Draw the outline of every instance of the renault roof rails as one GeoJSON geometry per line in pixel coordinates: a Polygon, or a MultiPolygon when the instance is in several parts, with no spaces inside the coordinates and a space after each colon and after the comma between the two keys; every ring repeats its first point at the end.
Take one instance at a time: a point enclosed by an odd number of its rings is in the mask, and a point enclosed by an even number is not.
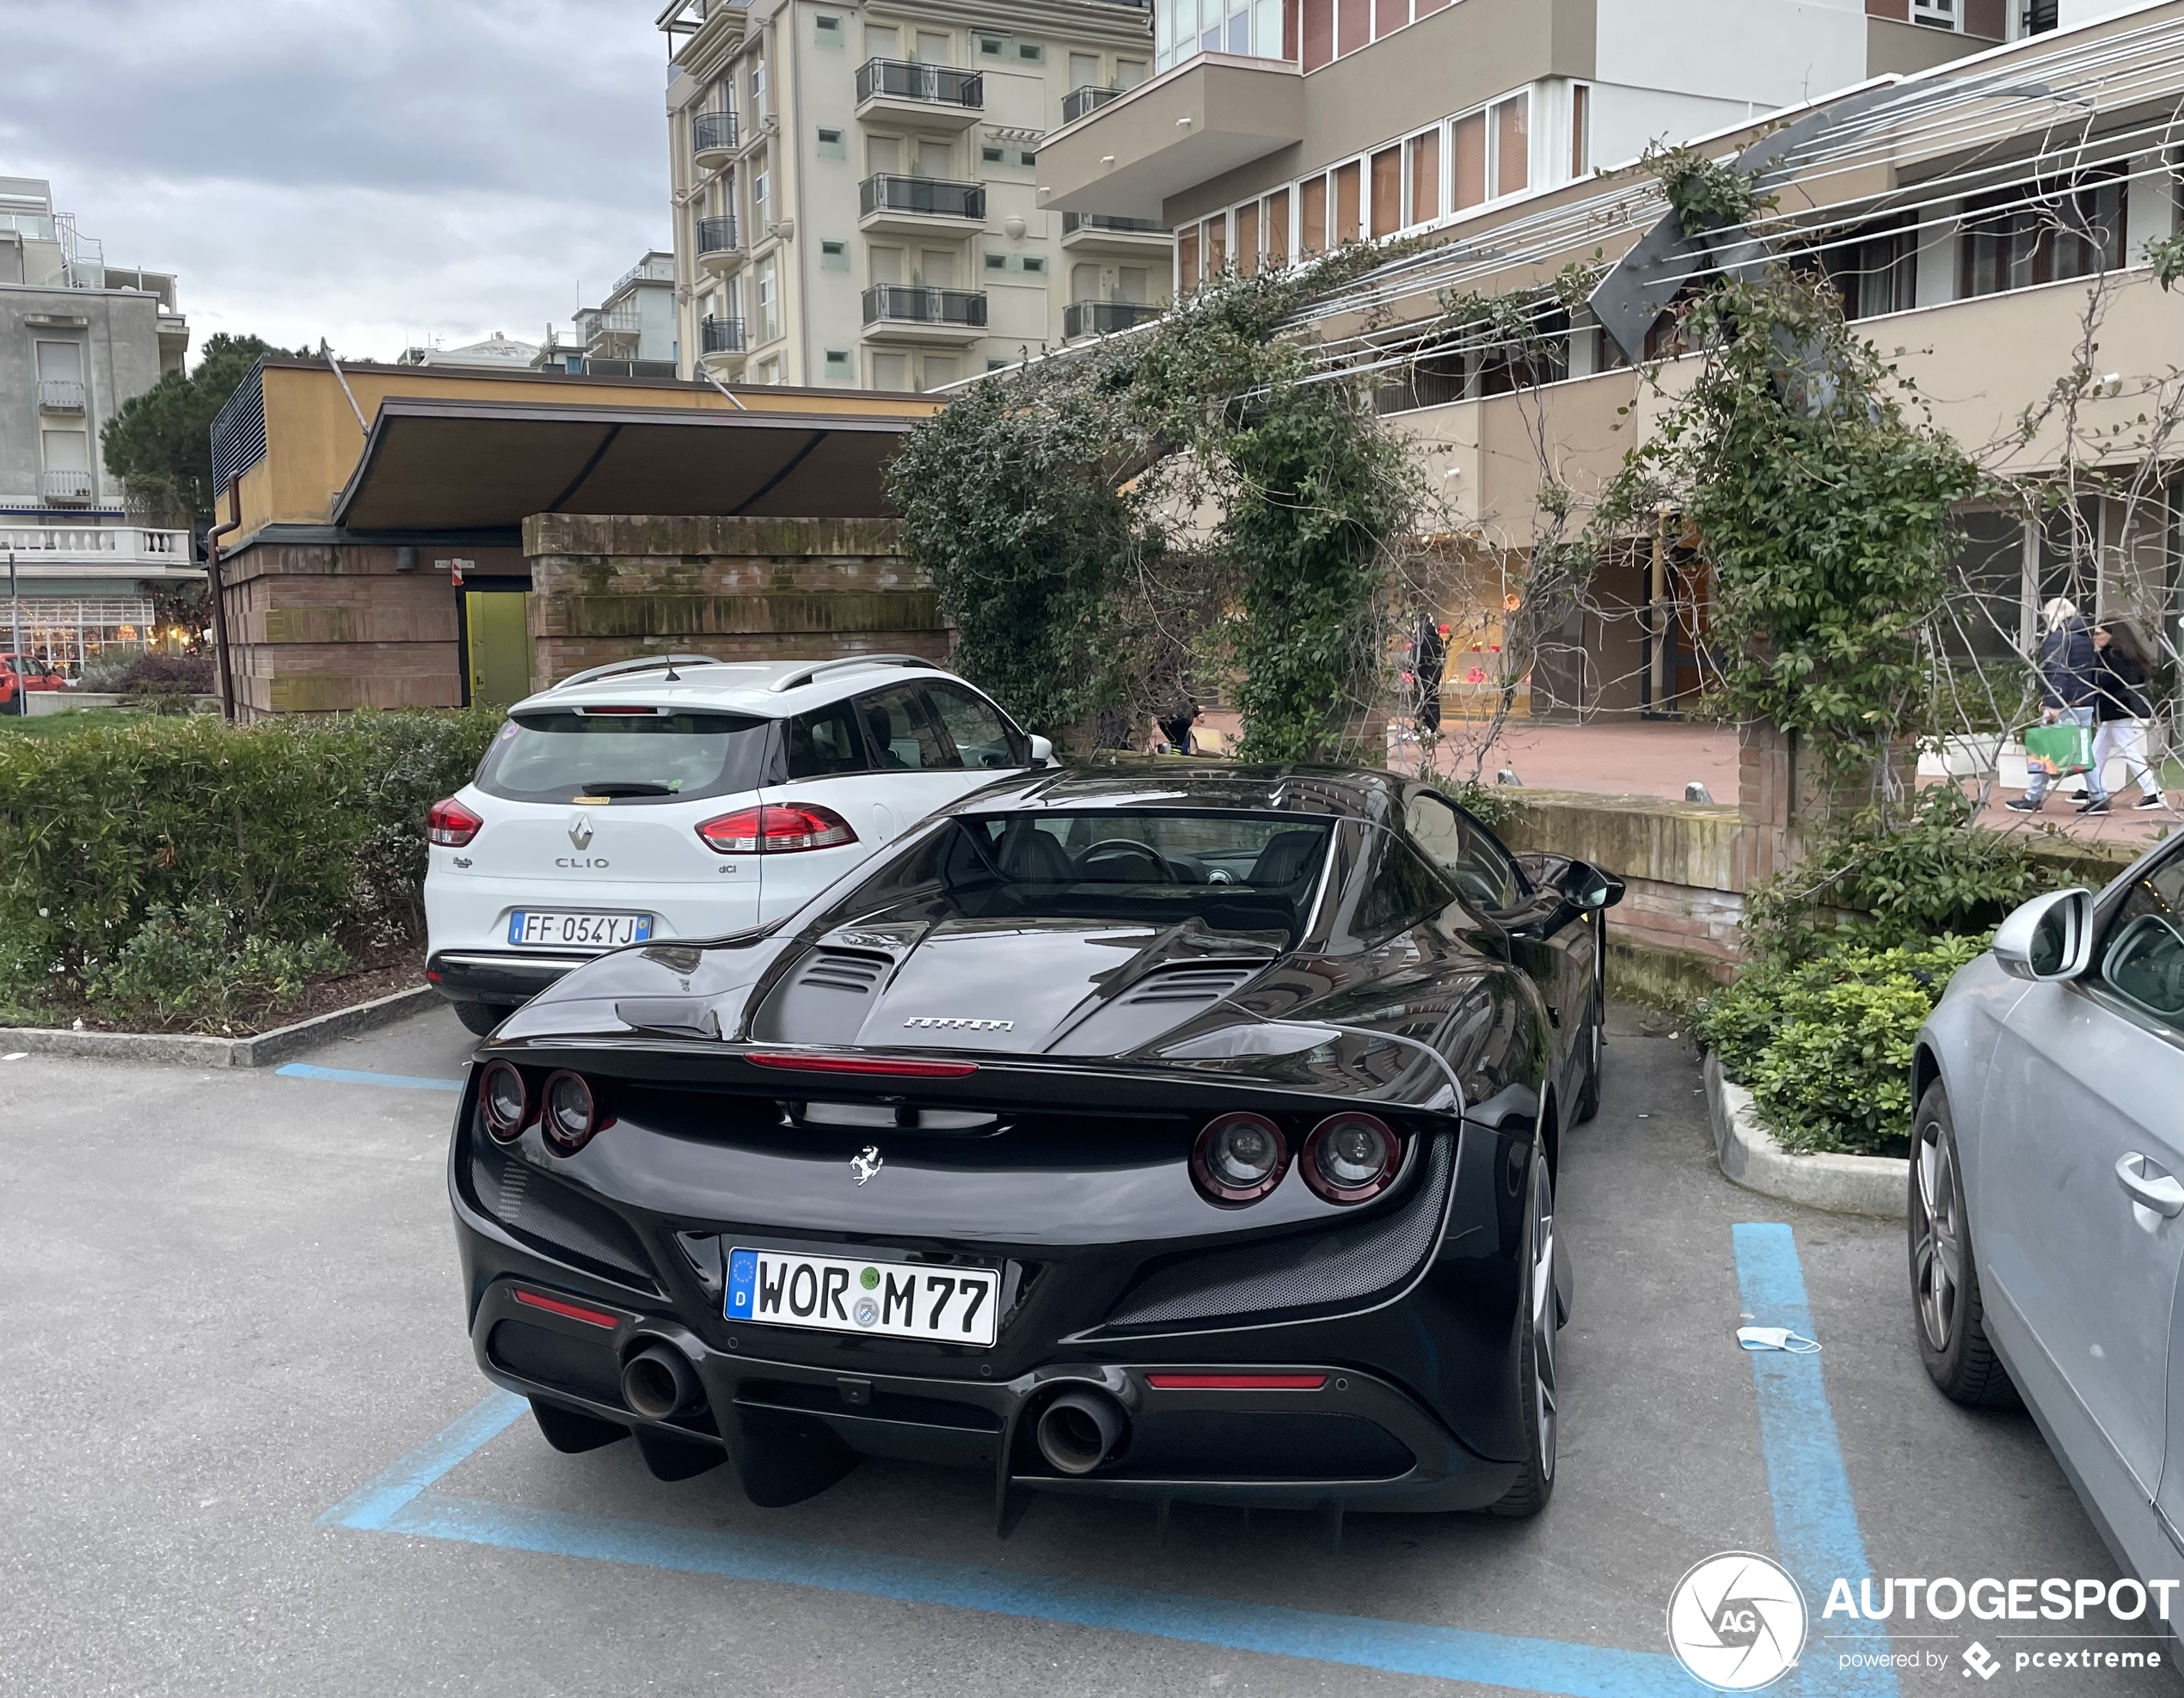
{"type": "Polygon", "coordinates": [[[946,668],[929,658],[903,653],[872,653],[840,658],[798,669],[772,682],[768,687],[771,693],[783,692],[808,684],[826,673],[850,668],[868,666],[893,666],[945,671],[946,668]]]}
{"type": "Polygon", "coordinates": [[[661,669],[671,670],[681,666],[709,666],[730,664],[715,657],[700,654],[684,653],[663,656],[651,656],[609,664],[581,671],[555,683],[551,689],[561,690],[610,677],[661,669]]]}

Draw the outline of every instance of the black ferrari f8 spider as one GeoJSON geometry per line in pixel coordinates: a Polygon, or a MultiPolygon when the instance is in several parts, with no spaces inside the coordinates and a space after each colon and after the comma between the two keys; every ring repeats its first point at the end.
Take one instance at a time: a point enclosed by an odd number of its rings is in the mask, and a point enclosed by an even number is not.
{"type": "Polygon", "coordinates": [[[726,1462],[758,1505],[798,1501],[874,1455],[985,1470],[1004,1528],[1034,1491],[1329,1510],[1538,1511],[1555,1478],[1555,1339],[1571,1291],[1553,1203],[1561,1139],[1598,1101],[1605,913],[1623,886],[1581,861],[1514,855],[1439,791],[1380,771],[1163,765],[1035,774],[978,793],[936,816],[796,916],[758,933],[627,947],[572,972],[481,1045],[456,1121],[449,1173],[475,1356],[493,1381],[528,1398],[549,1444],[578,1451],[632,1435],[657,1475],[679,1479],[726,1462]]]}

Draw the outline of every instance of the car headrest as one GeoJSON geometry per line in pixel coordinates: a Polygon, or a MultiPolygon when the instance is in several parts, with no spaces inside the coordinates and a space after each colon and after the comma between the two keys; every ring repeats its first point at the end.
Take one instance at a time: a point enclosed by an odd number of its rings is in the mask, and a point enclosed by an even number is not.
{"type": "Polygon", "coordinates": [[[1248,880],[1251,885],[1285,887],[1296,883],[1316,869],[1326,839],[1322,832],[1313,830],[1293,830],[1282,832],[1270,841],[1255,861],[1248,880]]]}

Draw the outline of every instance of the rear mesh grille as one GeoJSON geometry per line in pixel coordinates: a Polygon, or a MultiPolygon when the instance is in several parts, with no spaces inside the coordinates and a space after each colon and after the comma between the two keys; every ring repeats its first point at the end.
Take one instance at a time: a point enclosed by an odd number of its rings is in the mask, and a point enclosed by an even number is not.
{"type": "Polygon", "coordinates": [[[1393,1209],[1356,1224],[1307,1236],[1292,1235],[1240,1247],[1198,1254],[1154,1269],[1126,1290],[1105,1322],[1108,1329],[1140,1329],[1245,1315],[1261,1321],[1273,1312],[1316,1309],[1360,1299],[1405,1282],[1434,1248],[1451,1180],[1454,1138],[1436,1137],[1421,1153],[1424,1167],[1408,1197],[1393,1209]]]}
{"type": "Polygon", "coordinates": [[[1212,1002],[1233,992],[1259,972],[1263,964],[1256,963],[1245,966],[1210,966],[1168,969],[1153,972],[1120,1000],[1126,1004],[1180,1004],[1212,1002]]]}
{"type": "Polygon", "coordinates": [[[890,964],[887,959],[833,950],[818,951],[797,975],[795,982],[798,986],[839,990],[862,995],[869,994],[878,987],[890,964]]]}

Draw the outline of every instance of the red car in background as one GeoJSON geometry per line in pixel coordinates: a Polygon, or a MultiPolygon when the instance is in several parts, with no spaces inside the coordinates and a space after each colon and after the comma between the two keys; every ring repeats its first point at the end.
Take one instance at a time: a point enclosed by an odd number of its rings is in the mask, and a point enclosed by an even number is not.
{"type": "Polygon", "coordinates": [[[36,658],[12,653],[0,653],[0,712],[21,714],[28,710],[23,697],[27,692],[61,690],[69,687],[66,680],[47,662],[36,658]]]}

